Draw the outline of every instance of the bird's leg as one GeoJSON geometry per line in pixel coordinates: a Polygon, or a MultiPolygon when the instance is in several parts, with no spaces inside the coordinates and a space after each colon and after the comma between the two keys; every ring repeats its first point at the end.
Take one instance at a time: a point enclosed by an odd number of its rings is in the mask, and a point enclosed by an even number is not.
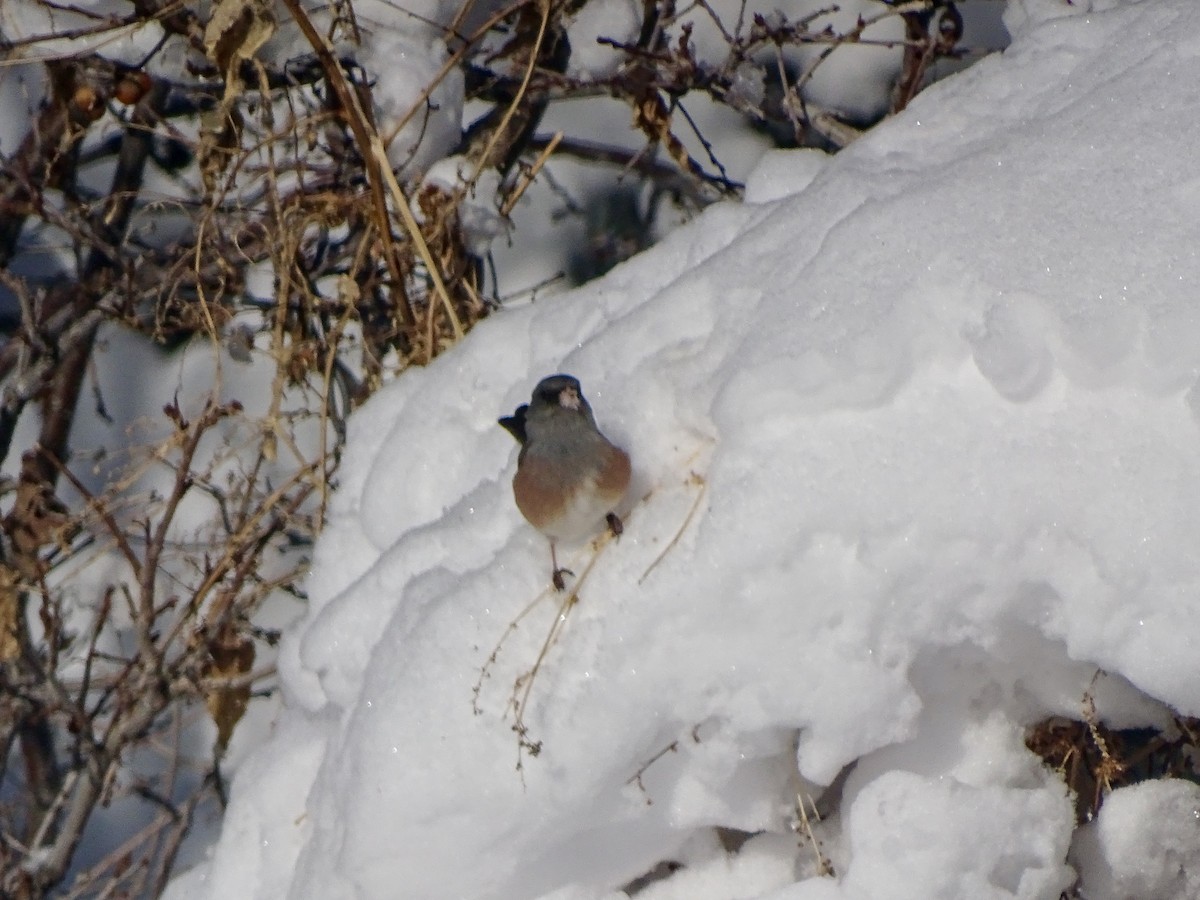
{"type": "Polygon", "coordinates": [[[615,513],[611,512],[606,515],[606,521],[609,529],[614,537],[619,537],[623,532],[623,524],[620,518],[615,513]]]}
{"type": "Polygon", "coordinates": [[[565,590],[565,585],[564,574],[574,576],[574,572],[565,568],[561,568],[557,565],[555,542],[551,540],[550,545],[552,560],[552,582],[556,590],[561,591],[565,590]]]}

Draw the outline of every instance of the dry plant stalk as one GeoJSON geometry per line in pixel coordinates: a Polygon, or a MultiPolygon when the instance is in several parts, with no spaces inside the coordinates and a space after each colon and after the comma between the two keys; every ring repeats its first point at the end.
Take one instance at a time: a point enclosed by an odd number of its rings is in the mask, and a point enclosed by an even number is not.
{"type": "Polygon", "coordinates": [[[811,846],[815,860],[815,874],[819,877],[832,877],[836,875],[832,862],[824,852],[823,846],[816,834],[812,824],[814,820],[819,823],[821,819],[816,802],[808,793],[797,793],[795,800],[795,813],[793,830],[805,837],[811,846]],[[808,810],[811,806],[811,817],[808,810]]]}
{"type": "MultiPolygon", "coordinates": [[[[555,608],[555,615],[530,668],[522,672],[514,679],[503,715],[513,717],[512,729],[517,737],[517,758],[516,769],[523,781],[525,753],[536,758],[542,751],[542,742],[531,737],[526,715],[534,687],[548,655],[561,638],[571,611],[581,600],[581,592],[603,551],[614,539],[613,531],[607,530],[590,543],[588,560],[572,584],[570,590],[564,593],[555,608]]],[[[476,716],[483,714],[481,698],[484,683],[490,678],[505,643],[517,631],[522,620],[547,598],[559,595],[548,586],[529,602],[515,618],[510,621],[480,669],[479,676],[472,690],[472,710],[476,716]]]]}

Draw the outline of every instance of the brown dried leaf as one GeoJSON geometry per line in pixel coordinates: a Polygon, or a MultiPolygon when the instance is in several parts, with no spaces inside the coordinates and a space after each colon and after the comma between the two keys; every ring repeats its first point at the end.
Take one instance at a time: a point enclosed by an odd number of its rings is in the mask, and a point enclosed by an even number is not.
{"type": "Polygon", "coordinates": [[[41,482],[23,477],[18,484],[14,505],[3,525],[10,537],[14,551],[13,562],[21,574],[28,579],[35,579],[44,574],[40,553],[46,546],[65,546],[79,526],[72,520],[66,507],[53,493],[49,486],[41,482]]]}
{"type": "Polygon", "coordinates": [[[19,575],[13,568],[0,562],[0,663],[7,663],[17,658],[20,654],[19,629],[20,604],[19,575]]]}
{"type": "Polygon", "coordinates": [[[660,94],[655,89],[647,89],[634,106],[634,125],[645,134],[652,143],[659,143],[665,148],[668,154],[680,169],[694,175],[703,175],[700,167],[690,156],[681,141],[671,132],[671,115],[670,110],[660,94]]]}
{"type": "MultiPolygon", "coordinates": [[[[250,672],[256,656],[253,641],[227,626],[218,635],[209,646],[210,659],[204,673],[209,679],[231,679],[250,672]]],[[[249,683],[242,686],[217,686],[208,691],[206,698],[206,706],[218,730],[217,745],[219,751],[224,751],[235,727],[246,711],[251,693],[249,683]]]]}
{"type": "Polygon", "coordinates": [[[226,76],[228,82],[234,81],[233,73],[242,60],[252,59],[259,49],[268,41],[275,31],[276,21],[270,4],[261,0],[219,0],[205,29],[204,43],[207,54],[226,76]]]}

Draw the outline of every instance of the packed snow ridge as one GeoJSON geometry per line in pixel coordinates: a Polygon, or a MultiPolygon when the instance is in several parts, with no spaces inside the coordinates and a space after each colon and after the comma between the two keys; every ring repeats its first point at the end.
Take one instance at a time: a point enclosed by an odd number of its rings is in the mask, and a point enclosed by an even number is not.
{"type": "Polygon", "coordinates": [[[729,900],[1049,898],[1077,882],[1086,898],[1200,897],[1200,789],[1186,781],[1152,782],[1115,791],[1095,822],[1077,830],[1067,788],[1024,744],[1027,726],[1054,714],[1078,718],[1085,695],[1108,724],[1167,727],[1173,714],[1200,715],[1200,515],[1200,176],[1194,166],[1200,139],[1200,6],[1190,0],[1131,3],[1026,0],[1009,5],[1010,48],[925,92],[907,111],[832,159],[806,151],[772,153],[756,169],[746,204],[722,204],[599,282],[562,297],[499,311],[427,370],[408,372],[356,414],[331,523],[317,550],[308,616],[288,636],[281,663],[286,700],[272,735],[238,771],[222,835],[211,859],[172,885],[177,898],[621,898],[729,900]],[[549,590],[545,540],[522,520],[510,496],[516,446],[495,421],[527,398],[538,378],[561,370],[578,376],[605,433],[632,454],[635,474],[621,539],[563,554],[579,581],[573,606],[549,590]],[[527,678],[555,622],[562,624],[531,683],[527,678]]]}

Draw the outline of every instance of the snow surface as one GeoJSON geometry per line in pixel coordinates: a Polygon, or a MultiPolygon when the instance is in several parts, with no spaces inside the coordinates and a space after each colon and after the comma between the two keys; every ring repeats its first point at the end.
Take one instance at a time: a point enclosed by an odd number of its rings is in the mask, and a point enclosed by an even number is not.
{"type": "Polygon", "coordinates": [[[1107,799],[1096,819],[1082,828],[1075,847],[1079,866],[1084,875],[1082,888],[1088,900],[1123,900],[1127,898],[1200,897],[1200,871],[1196,863],[1196,849],[1200,844],[1200,786],[1187,781],[1171,780],[1146,782],[1117,790],[1107,799]],[[1147,853],[1146,847],[1153,847],[1155,852],[1147,853]]]}
{"type": "MultiPolygon", "coordinates": [[[[1011,48],[924,92],[906,112],[823,164],[799,150],[792,176],[779,153],[751,180],[753,203],[720,205],[600,281],[560,298],[501,310],[426,370],[408,372],[355,415],[331,522],[317,549],[308,617],[288,635],[279,663],[287,699],[272,737],[239,769],[222,835],[209,861],[173,883],[170,898],[604,898],[670,859],[638,896],[652,900],[1057,898],[1078,876],[1092,897],[1196,897],[1198,792],[1186,784],[1143,785],[1117,792],[1072,848],[1074,807],[1060,780],[1023,746],[1024,726],[1054,713],[1076,717],[1089,688],[1101,717],[1114,725],[1163,724],[1168,708],[1200,715],[1200,516],[1200,260],[1200,118],[1200,5],[1184,0],[1116,4],[1026,0],[1010,5],[1011,48]],[[516,447],[495,422],[555,370],[579,375],[603,430],[632,453],[636,476],[623,538],[602,549],[532,687],[524,721],[541,754],[522,756],[506,708],[516,680],[532,667],[558,606],[544,598],[505,640],[472,712],[473,684],[511,620],[547,589],[547,545],[518,515],[509,492],[516,447]],[[841,789],[816,822],[810,806],[842,772],[841,789]],[[797,820],[800,796],[821,856],[797,820]]],[[[586,546],[562,561],[581,574],[590,563],[586,546]]]]}

